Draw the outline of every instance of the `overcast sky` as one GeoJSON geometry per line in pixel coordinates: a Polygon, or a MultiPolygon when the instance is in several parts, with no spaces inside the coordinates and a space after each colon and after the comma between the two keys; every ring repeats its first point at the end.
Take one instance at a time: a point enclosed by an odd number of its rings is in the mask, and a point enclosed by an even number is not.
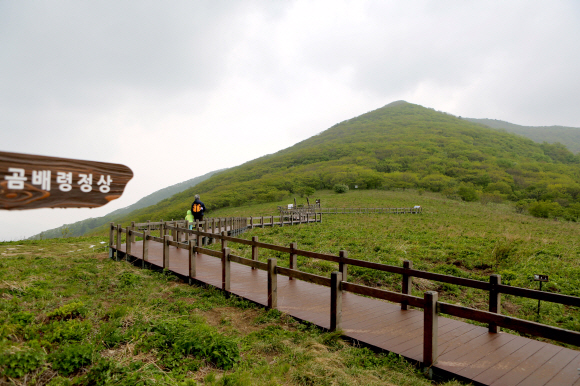
{"type": "Polygon", "coordinates": [[[580,127],[580,3],[576,1],[300,1],[117,1],[30,1],[0,0],[0,150],[119,163],[129,166],[135,174],[122,198],[98,209],[52,209],[0,212],[0,240],[16,240],[67,223],[105,214],[164,187],[219,169],[233,166],[282,149],[322,131],[335,124],[400,99],[466,117],[499,119],[522,125],[559,125],[580,127]]]}

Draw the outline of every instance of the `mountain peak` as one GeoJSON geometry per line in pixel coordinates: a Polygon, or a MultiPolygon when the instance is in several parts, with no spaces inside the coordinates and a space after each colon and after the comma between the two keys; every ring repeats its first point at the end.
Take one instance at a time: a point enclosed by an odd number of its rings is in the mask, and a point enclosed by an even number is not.
{"type": "Polygon", "coordinates": [[[384,106],[383,108],[393,107],[405,105],[409,105],[411,104],[403,100],[399,100],[390,103],[384,106]]]}

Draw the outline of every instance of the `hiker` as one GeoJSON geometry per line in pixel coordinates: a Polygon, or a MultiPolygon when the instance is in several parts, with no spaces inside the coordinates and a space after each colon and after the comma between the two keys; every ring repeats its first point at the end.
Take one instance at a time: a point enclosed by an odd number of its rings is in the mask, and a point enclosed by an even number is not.
{"type": "Polygon", "coordinates": [[[187,220],[189,224],[189,230],[192,230],[193,228],[193,224],[195,221],[194,217],[191,210],[188,210],[186,216],[185,215],[185,220],[187,220]]]}
{"type": "Polygon", "coordinates": [[[195,220],[203,221],[203,217],[205,209],[205,207],[204,203],[200,201],[200,196],[196,194],[194,197],[195,199],[193,203],[192,204],[191,211],[195,220]]]}

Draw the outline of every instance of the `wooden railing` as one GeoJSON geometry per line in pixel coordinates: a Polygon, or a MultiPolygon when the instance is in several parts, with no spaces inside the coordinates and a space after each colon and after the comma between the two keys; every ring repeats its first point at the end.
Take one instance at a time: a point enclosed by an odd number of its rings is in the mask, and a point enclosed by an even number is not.
{"type": "Polygon", "coordinates": [[[422,213],[422,207],[418,206],[417,207],[405,208],[320,208],[315,211],[319,213],[330,214],[417,214],[422,213]]]}
{"type": "MultiPolygon", "coordinates": [[[[132,229],[140,224],[125,228],[111,224],[110,233],[110,248],[117,251],[117,257],[121,251],[121,233],[127,233],[127,240],[132,240],[135,236],[143,237],[143,265],[148,259],[148,246],[150,241],[163,243],[163,268],[169,268],[169,246],[189,250],[189,275],[190,281],[196,277],[196,266],[195,253],[200,253],[220,258],[222,262],[222,290],[230,291],[230,262],[235,262],[256,269],[266,270],[268,274],[268,307],[277,308],[277,274],[332,288],[331,289],[330,330],[340,330],[342,325],[341,318],[342,291],[346,291],[398,303],[405,309],[410,306],[424,309],[424,330],[423,365],[427,368],[435,364],[438,353],[437,340],[437,319],[439,314],[446,314],[488,324],[489,332],[497,332],[502,327],[523,333],[580,346],[580,333],[512,317],[501,314],[501,293],[558,303],[570,306],[580,307],[580,298],[576,297],[502,285],[500,275],[491,275],[489,282],[474,280],[413,269],[411,261],[405,261],[401,267],[347,258],[347,251],[341,250],[339,255],[325,254],[298,249],[296,243],[291,243],[289,247],[259,242],[256,236],[249,240],[229,236],[227,232],[211,233],[196,229],[191,230],[170,225],[164,225],[166,231],[175,232],[178,241],[174,241],[173,236],[153,237],[147,228],[142,233],[132,229]],[[467,307],[459,306],[439,301],[437,292],[427,291],[420,297],[411,295],[412,277],[421,278],[483,290],[489,292],[489,311],[483,311],[467,307]],[[347,269],[348,265],[373,269],[402,275],[402,293],[385,290],[348,282],[347,269]],[[300,271],[297,266],[297,256],[309,257],[338,263],[338,271],[333,272],[329,278],[300,271]],[[267,263],[258,261],[260,247],[289,254],[289,268],[278,266],[276,258],[269,258],[267,263]],[[227,246],[229,242],[248,245],[252,248],[251,259],[234,255],[227,246]],[[216,251],[202,247],[202,238],[221,240],[221,251],[216,251]],[[186,235],[184,241],[179,241],[183,237],[178,235],[186,235]],[[116,244],[112,239],[117,235],[116,244]]],[[[126,254],[131,255],[131,243],[126,243],[126,254]]]]}

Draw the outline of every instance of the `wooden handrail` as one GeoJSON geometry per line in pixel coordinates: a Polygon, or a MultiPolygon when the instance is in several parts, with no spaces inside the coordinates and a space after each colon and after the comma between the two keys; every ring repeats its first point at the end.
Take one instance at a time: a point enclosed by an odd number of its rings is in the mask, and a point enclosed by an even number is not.
{"type": "Polygon", "coordinates": [[[493,323],[501,327],[507,328],[516,331],[575,345],[580,347],[580,332],[572,331],[546,325],[530,321],[499,314],[441,302],[437,302],[439,312],[441,313],[485,323],[493,323]]]}
{"type": "MultiPolygon", "coordinates": [[[[331,214],[355,214],[386,213],[407,214],[405,213],[415,214],[422,213],[422,207],[417,208],[411,207],[409,208],[317,208],[311,211],[318,213],[331,214]]],[[[290,215],[295,209],[283,209],[279,210],[290,215]]],[[[300,209],[296,209],[296,212],[299,213],[300,209]]]]}
{"type": "Polygon", "coordinates": [[[321,276],[308,273],[301,271],[283,267],[277,266],[276,273],[282,275],[312,283],[328,287],[330,287],[331,283],[331,279],[321,276]]]}
{"type": "MultiPolygon", "coordinates": [[[[167,230],[174,230],[188,234],[228,241],[260,248],[264,248],[285,253],[292,253],[301,256],[335,262],[397,274],[406,275],[412,277],[416,277],[488,291],[491,289],[491,284],[487,282],[431,272],[413,269],[406,269],[401,267],[366,261],[349,258],[343,258],[339,256],[309,251],[255,241],[243,239],[231,236],[226,236],[216,233],[205,232],[176,227],[167,226],[167,230]]],[[[540,291],[525,288],[508,286],[500,284],[496,286],[496,290],[501,293],[541,300],[572,306],[580,307],[580,298],[571,296],[540,291]]],[[[151,239],[158,242],[162,242],[160,238],[150,236],[151,239]]],[[[117,229],[115,225],[112,229],[117,229]]],[[[136,232],[135,235],[141,235],[136,232]]]]}
{"type": "MultiPolygon", "coordinates": [[[[344,250],[339,256],[297,249],[294,243],[289,247],[260,242],[256,239],[249,240],[228,236],[226,232],[221,233],[207,232],[209,221],[204,221],[204,230],[181,228],[179,224],[188,222],[174,221],[172,225],[160,223],[165,229],[175,235],[185,234],[198,236],[184,243],[177,240],[171,240],[170,236],[156,237],[133,230],[141,224],[132,223],[130,227],[122,228],[121,225],[110,224],[109,244],[111,249],[119,250],[121,234],[126,233],[128,242],[135,236],[143,237],[149,240],[164,243],[164,267],[168,267],[169,246],[186,249],[222,259],[223,273],[223,288],[229,291],[229,262],[231,261],[270,272],[269,276],[278,274],[332,288],[332,279],[300,271],[296,269],[281,267],[274,264],[271,272],[268,264],[230,254],[229,249],[224,247],[228,241],[251,246],[254,255],[259,247],[290,254],[291,265],[296,263],[295,256],[301,256],[339,263],[341,267],[338,286],[333,293],[337,300],[342,298],[335,291],[346,291],[403,304],[401,308],[406,309],[406,305],[421,308],[426,307],[424,299],[410,295],[411,278],[416,277],[483,290],[490,292],[490,310],[499,312],[490,312],[439,302],[435,293],[436,311],[447,314],[489,324],[490,331],[496,333],[498,326],[542,337],[580,346],[580,333],[507,316],[500,314],[499,297],[501,293],[541,300],[572,306],[580,307],[580,298],[572,296],[557,294],[517,287],[502,285],[500,276],[495,274],[493,280],[486,282],[414,269],[409,261],[402,267],[348,258],[344,250]],[[346,264],[403,275],[403,282],[407,281],[406,293],[394,292],[352,283],[346,281],[346,264]],[[222,241],[222,252],[203,248],[199,245],[189,246],[193,241],[197,244],[201,237],[222,241]]],[[[248,224],[248,218],[232,218],[230,230],[245,228],[248,224]]],[[[211,220],[211,230],[215,231],[217,226],[221,232],[222,222],[211,220]]],[[[264,224],[264,217],[258,217],[261,223],[255,224],[251,216],[250,226],[259,226],[264,224]]],[[[331,326],[340,326],[340,321],[335,314],[331,326]]],[[[149,230],[156,223],[145,223],[149,230]]],[[[275,299],[269,299],[269,304],[275,304],[275,299]]],[[[427,330],[424,336],[433,336],[427,330]]],[[[280,226],[284,223],[281,215],[280,226]]],[[[275,296],[274,291],[268,296],[275,296]]]]}
{"type": "MultiPolygon", "coordinates": [[[[137,225],[133,222],[130,227],[124,228],[120,225],[110,224],[110,248],[119,252],[122,232],[127,234],[127,255],[131,252],[131,241],[135,235],[144,237],[143,250],[143,265],[147,257],[147,245],[149,240],[163,243],[163,268],[169,268],[170,246],[189,250],[189,275],[191,280],[196,271],[194,253],[201,253],[222,259],[222,289],[230,292],[230,261],[268,272],[268,307],[277,308],[277,274],[324,286],[331,288],[331,297],[330,330],[335,331],[341,329],[342,290],[389,301],[400,303],[403,310],[410,306],[424,309],[423,354],[423,365],[428,373],[437,360],[438,352],[437,342],[438,314],[442,313],[481,322],[488,323],[490,332],[498,332],[499,327],[505,328],[574,345],[580,346],[580,332],[567,330],[500,314],[501,307],[499,294],[503,293],[580,307],[580,298],[502,285],[500,275],[490,275],[490,282],[485,282],[413,269],[411,261],[405,261],[403,267],[394,266],[348,258],[346,251],[340,251],[339,256],[297,249],[295,242],[288,247],[259,242],[256,236],[249,240],[228,236],[226,231],[221,232],[222,224],[221,218],[217,223],[218,230],[216,234],[216,220],[211,221],[211,232],[207,232],[209,221],[205,222],[204,230],[179,228],[179,221],[169,225],[163,222],[163,226],[178,238],[174,241],[171,236],[155,237],[148,234],[148,229],[141,233],[134,230],[137,225]],[[489,291],[489,307],[491,312],[439,302],[437,292],[427,291],[422,298],[410,294],[412,276],[489,291]],[[347,264],[403,275],[402,293],[385,290],[347,282],[347,264]],[[296,268],[297,255],[339,263],[339,271],[332,273],[330,278],[304,272],[296,268]],[[257,261],[258,248],[264,248],[289,254],[289,268],[277,266],[276,259],[268,259],[268,264],[257,261]],[[252,246],[252,259],[232,255],[227,245],[228,241],[252,246]],[[222,241],[221,252],[201,247],[201,237],[222,241]],[[180,242],[183,234],[197,236],[190,240],[188,235],[185,242],[180,242]]],[[[247,226],[248,218],[236,218],[231,221],[231,228],[247,226]]],[[[259,217],[261,226],[264,226],[264,217],[259,217]]],[[[250,226],[255,226],[251,217],[250,226]]],[[[280,226],[285,222],[281,219],[280,226]]],[[[227,218],[224,222],[227,227],[227,218]]]]}
{"type": "Polygon", "coordinates": [[[350,292],[373,297],[397,303],[407,302],[407,304],[413,306],[413,307],[424,308],[424,300],[423,298],[380,289],[342,281],[341,285],[343,290],[350,292]]]}

